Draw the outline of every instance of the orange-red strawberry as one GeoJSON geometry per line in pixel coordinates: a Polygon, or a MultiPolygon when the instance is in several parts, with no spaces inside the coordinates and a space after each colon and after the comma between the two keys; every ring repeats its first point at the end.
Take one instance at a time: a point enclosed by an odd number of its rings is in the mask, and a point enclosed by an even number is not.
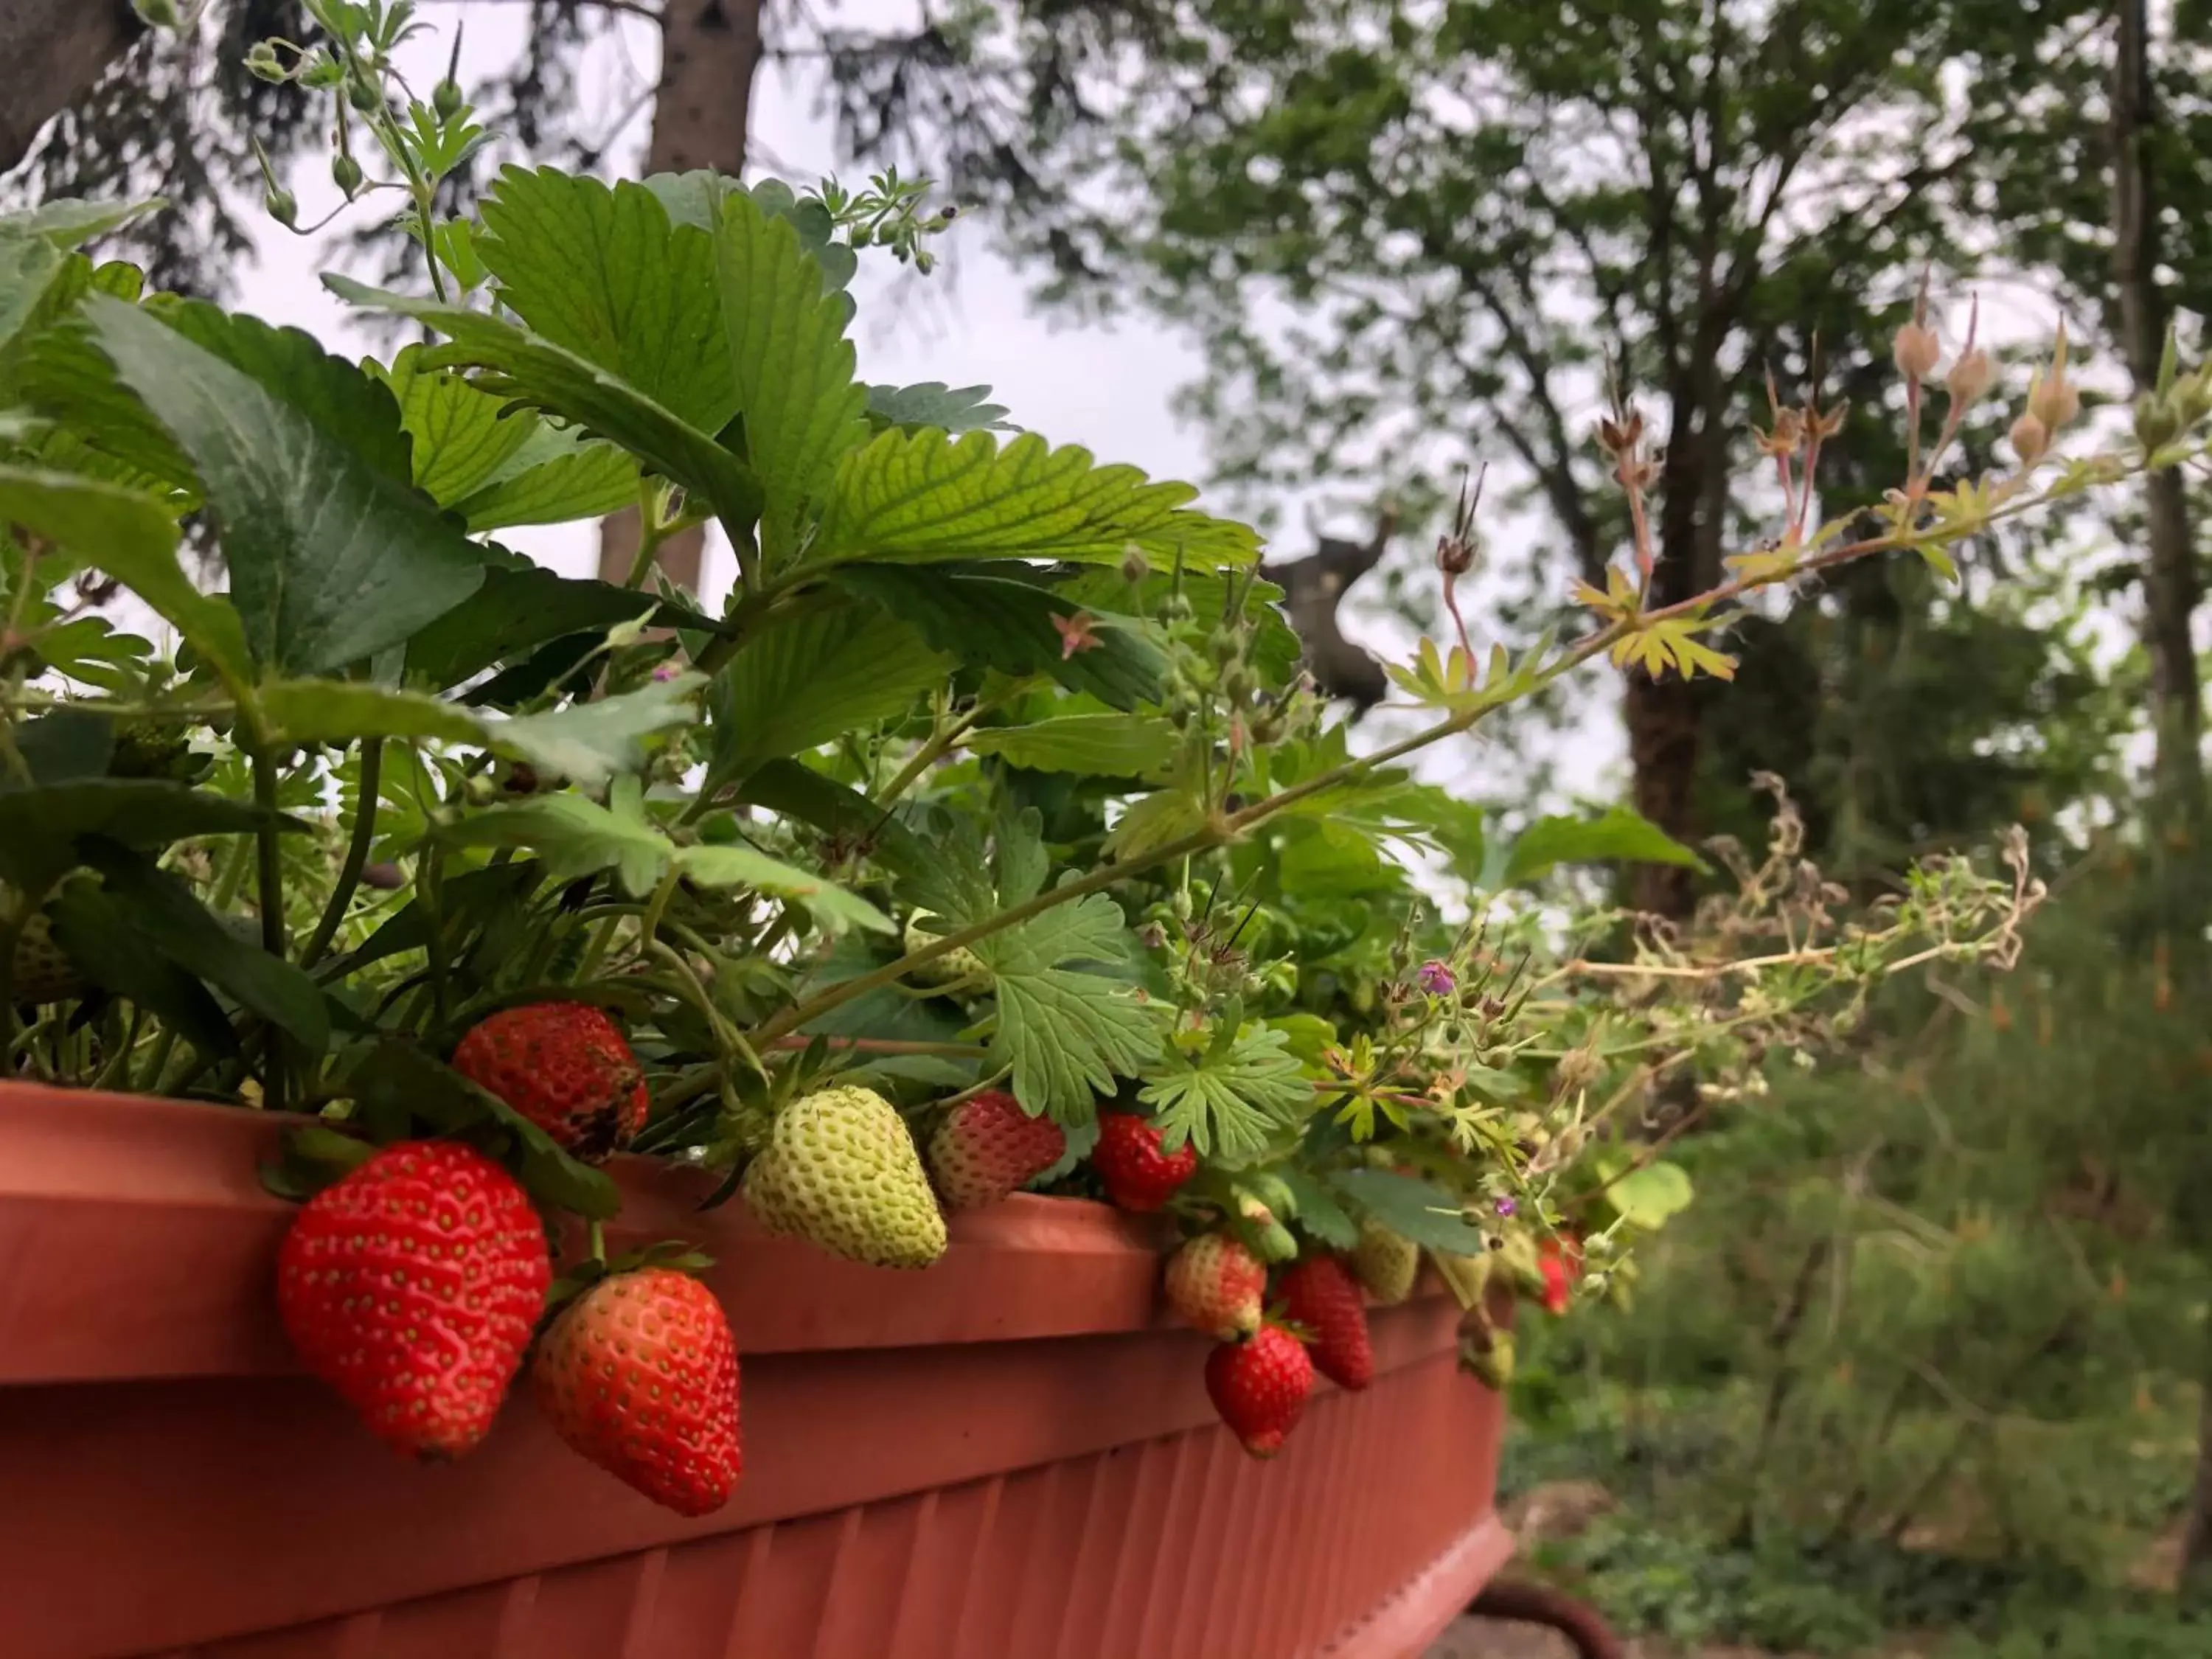
{"type": "Polygon", "coordinates": [[[532,1367],[534,1396],[560,1437],[575,1450],[654,1501],[688,1517],[705,1515],[724,1505],[739,1480],[743,1465],[738,1414],[738,1362],[732,1334],[719,1302],[700,1280],[668,1267],[647,1267],[602,1279],[561,1313],[550,1327],[532,1367]]]}
{"type": "Polygon", "coordinates": [[[1248,1453],[1259,1459],[1273,1457],[1300,1419],[1313,1385],[1314,1368],[1303,1344],[1280,1327],[1265,1326],[1249,1340],[1220,1345],[1209,1355],[1205,1373],[1206,1389],[1216,1410],[1248,1453]]]}
{"type": "Polygon", "coordinates": [[[1540,1301],[1547,1311],[1555,1316],[1564,1313],[1571,1303],[1574,1284],[1581,1278],[1583,1266],[1580,1242],[1570,1234],[1563,1238],[1546,1238],[1539,1248],[1539,1269],[1544,1281],[1540,1301]]]}
{"type": "Polygon", "coordinates": [[[947,1211],[983,1207],[999,1202],[1059,1161],[1066,1152],[1065,1132],[1049,1119],[1028,1115],[1012,1094],[992,1090],[980,1094],[954,1108],[933,1136],[928,1149],[929,1166],[947,1211]]]}
{"type": "Polygon", "coordinates": [[[522,1188],[506,1170],[470,1146],[451,1142],[408,1142],[385,1149],[306,1203],[295,1220],[278,1254],[278,1302],[285,1328],[311,1370],[335,1389],[383,1438],[403,1449],[426,1456],[455,1457],[483,1438],[521,1363],[551,1277],[545,1229],[522,1188]]]}
{"type": "Polygon", "coordinates": [[[1122,1209],[1140,1213],[1159,1210],[1195,1172],[1199,1161],[1196,1149],[1187,1143],[1173,1155],[1163,1152],[1159,1128],[1148,1120],[1133,1114],[1110,1111],[1100,1114],[1098,1139],[1090,1159],[1113,1202],[1122,1209]]]}
{"type": "Polygon", "coordinates": [[[1177,1316],[1201,1331],[1224,1340],[1250,1334],[1261,1327],[1267,1270],[1239,1242],[1219,1234],[1206,1234],[1188,1241],[1170,1258],[1165,1274],[1165,1294],[1177,1316]]]}
{"type": "Polygon", "coordinates": [[[489,1015],[465,1035],[453,1056],[454,1068],[544,1130],[560,1146],[586,1162],[600,1163],[629,1143],[644,1124],[649,1103],[641,1068],[618,1027],[603,1009],[585,1003],[549,1002],[514,1007],[489,1015]]]}
{"type": "Polygon", "coordinates": [[[1373,1381],[1374,1367],[1368,1321],[1360,1285],[1341,1261],[1333,1255],[1315,1255],[1297,1263],[1283,1275],[1279,1286],[1285,1317],[1310,1333],[1311,1359],[1322,1373],[1348,1390],[1364,1389],[1373,1381]]]}

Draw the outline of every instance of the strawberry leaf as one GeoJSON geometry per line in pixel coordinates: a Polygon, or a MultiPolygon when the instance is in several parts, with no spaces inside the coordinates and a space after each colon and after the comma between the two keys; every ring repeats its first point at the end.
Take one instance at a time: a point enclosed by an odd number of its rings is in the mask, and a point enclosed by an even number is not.
{"type": "Polygon", "coordinates": [[[991,434],[975,431],[957,440],[942,432],[891,429],[842,459],[808,561],[819,565],[864,557],[879,562],[928,563],[976,558],[1041,557],[1100,563],[1118,562],[1133,544],[1157,569],[1172,568],[1179,558],[1198,570],[1250,564],[1257,558],[1258,539],[1249,527],[1187,508],[1198,492],[1187,484],[1152,482],[1133,466],[1097,465],[1090,453],[1073,445],[1054,450],[1035,434],[1021,434],[1002,447],[991,434]]]}
{"type": "Polygon", "coordinates": [[[1232,1167],[1260,1158],[1279,1133],[1295,1127],[1313,1106],[1315,1097],[1285,1033],[1255,1024],[1243,1025],[1225,1048],[1217,1042],[1196,1055],[1173,1047],[1142,1073],[1141,1098],[1156,1109],[1165,1145],[1171,1150],[1188,1140],[1203,1156],[1232,1167]]]}

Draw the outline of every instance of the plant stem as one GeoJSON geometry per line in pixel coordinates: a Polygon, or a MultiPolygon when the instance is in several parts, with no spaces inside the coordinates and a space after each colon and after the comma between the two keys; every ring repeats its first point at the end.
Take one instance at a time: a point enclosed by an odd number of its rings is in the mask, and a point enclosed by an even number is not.
{"type": "MultiPolygon", "coordinates": [[[[285,960],[288,939],[284,917],[278,805],[278,781],[276,755],[266,744],[256,746],[252,757],[255,799],[264,816],[257,832],[257,868],[262,939],[264,951],[279,962],[285,960]]],[[[270,1030],[264,1072],[264,1100],[270,1109],[283,1109],[288,1091],[287,1049],[282,1031],[270,1030]]]]}
{"type": "Polygon", "coordinates": [[[309,969],[320,959],[337,935],[368,860],[374,833],[383,745],[380,738],[368,738],[362,752],[356,814],[346,854],[335,886],[314,933],[301,954],[301,967],[309,969]]]}
{"type": "Polygon", "coordinates": [[[875,805],[885,807],[897,800],[929,767],[955,746],[984,714],[998,705],[998,700],[979,700],[974,707],[936,732],[919,748],[901,769],[874,797],[875,805]]]}

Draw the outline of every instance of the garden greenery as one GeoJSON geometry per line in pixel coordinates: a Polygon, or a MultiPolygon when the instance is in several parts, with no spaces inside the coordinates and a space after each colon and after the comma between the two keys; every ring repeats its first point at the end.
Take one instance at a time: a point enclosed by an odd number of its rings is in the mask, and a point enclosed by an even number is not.
{"type": "MultiPolygon", "coordinates": [[[[1682,604],[1650,604],[1655,438],[1624,400],[1597,434],[1637,531],[1577,631],[1514,652],[1465,624],[1390,670],[1421,729],[1365,753],[1305,684],[1251,530],[1194,507],[1195,492],[1015,428],[982,389],[864,383],[850,335],[855,268],[876,248],[920,264],[944,219],[896,178],[858,193],[691,173],[627,182],[509,168],[465,216],[441,216],[440,185],[482,138],[450,80],[419,98],[393,65],[410,9],[310,0],[319,36],[257,52],[256,70],[328,105],[337,210],[391,198],[425,275],[412,292],[325,279],[350,305],[424,331],[387,360],[345,361],[301,332],[165,293],[77,250],[154,204],[52,203],[0,222],[0,1039],[5,1074],[319,1113],[272,1181],[297,1186],[341,1139],[468,1133],[509,1155],[544,1206],[603,1220],[617,1189],[445,1065],[459,1035],[491,1010],[556,996],[615,1011],[644,1059],[654,1106],[638,1149],[736,1181],[781,1103],[831,1076],[878,1089],[920,1123],[987,1087],[1066,1126],[1071,1155],[1037,1184],[1074,1192],[1101,1101],[1149,1115],[1203,1162],[1178,1204],[1279,1250],[1285,1226],[1340,1248],[1372,1222],[1427,1248],[1473,1305],[1492,1261],[1534,1285],[1534,1240],[1571,1227],[1601,1285],[1625,1243],[1690,1195],[1644,1125],[1659,1085],[1688,1076],[1711,1096],[1753,1088],[1770,1053],[1808,1051],[1887,974],[1925,960],[2008,959],[2039,890],[2026,872],[1929,864],[1873,911],[1854,913],[1798,856],[1790,813],[1684,933],[1527,902],[1563,865],[1700,859],[1629,814],[1540,818],[1509,845],[1410,762],[1594,659],[1653,675],[1728,675],[1725,627],[1747,598],[1862,556],[1913,554],[1948,570],[1948,547],[2002,519],[2190,453],[2212,384],[2170,371],[2134,447],[1985,478],[1942,475],[1963,410],[1991,392],[1996,368],[1970,340],[1945,376],[1924,319],[1897,351],[1917,432],[1924,391],[1939,432],[1884,501],[1819,523],[1814,470],[1838,411],[1778,402],[1762,442],[1786,497],[1773,537],[1732,560],[1727,585],[1682,604]],[[643,544],[626,583],[560,577],[501,544],[502,531],[640,510],[643,544]],[[727,535],[738,577],[719,612],[659,576],[657,544],[703,521],[727,535]],[[118,589],[166,625],[158,643],[118,624],[118,589]]],[[[2047,449],[2073,416],[2061,357],[2030,398],[2047,449]]],[[[1446,591],[1480,556],[1471,504],[1438,546],[1446,591]]],[[[294,225],[300,206],[272,180],[270,210],[294,225]]]]}

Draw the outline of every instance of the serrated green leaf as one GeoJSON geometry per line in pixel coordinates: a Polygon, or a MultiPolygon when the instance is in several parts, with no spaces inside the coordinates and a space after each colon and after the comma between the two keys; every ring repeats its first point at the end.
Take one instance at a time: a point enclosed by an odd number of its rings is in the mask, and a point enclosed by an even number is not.
{"type": "Polygon", "coordinates": [[[866,389],[855,381],[856,354],[843,332],[846,307],[826,286],[822,266],[805,251],[791,222],[767,214],[750,195],[732,191],[723,201],[715,250],[722,315],[744,429],[746,453],[767,497],[761,525],[762,546],[771,569],[789,562],[799,541],[803,513],[819,495],[838,459],[867,441],[866,389]]]}
{"type": "Polygon", "coordinates": [[[1187,1139],[1203,1156],[1231,1165],[1248,1163],[1264,1153],[1278,1133],[1294,1127],[1313,1105],[1314,1093],[1284,1033],[1255,1024],[1240,1028],[1227,1045],[1194,1055],[1172,1046],[1143,1070],[1140,1098],[1155,1108],[1165,1143],[1172,1148],[1187,1139]]]}
{"type": "Polygon", "coordinates": [[[46,297],[62,275],[64,256],[46,240],[29,235],[10,234],[0,225],[0,346],[5,346],[46,311],[46,297]]]}
{"type": "Polygon", "coordinates": [[[1504,884],[1532,881],[1561,864],[1618,860],[1673,865],[1703,871],[1705,860],[1630,808],[1616,805],[1593,820],[1560,816],[1542,817],[1529,826],[1514,843],[1504,861],[1504,884]]]}
{"type": "Polygon", "coordinates": [[[477,253],[498,282],[500,300],[538,336],[595,365],[684,422],[708,433],[719,433],[739,406],[717,285],[715,243],[695,226],[674,223],[654,191],[628,181],[613,184],[550,168],[531,171],[511,166],[503,170],[480,210],[487,232],[477,239],[477,253]]]}
{"type": "Polygon", "coordinates": [[[1195,788],[1180,783],[1140,798],[1129,805],[1107,836],[1103,849],[1109,860],[1128,862],[1200,830],[1206,822],[1206,805],[1195,788]]]}
{"type": "Polygon", "coordinates": [[[105,776],[114,749],[114,721],[89,709],[65,708],[15,724],[11,732],[16,756],[27,768],[34,784],[52,784],[105,776]]]}
{"type": "Polygon", "coordinates": [[[471,814],[444,833],[457,845],[517,846],[537,851],[550,880],[565,881],[613,868],[626,891],[642,897],[659,881],[675,849],[665,836],[645,817],[634,793],[626,793],[618,787],[606,807],[570,793],[492,807],[471,814]]]}
{"type": "Polygon", "coordinates": [[[416,634],[408,643],[406,664],[410,677],[442,689],[459,684],[498,662],[513,659],[539,645],[577,633],[599,632],[644,617],[654,605],[653,596],[596,580],[565,578],[534,566],[525,569],[489,568],[478,592],[416,634]]]}
{"type": "Polygon", "coordinates": [[[685,878],[705,887],[741,886],[801,902],[817,917],[837,930],[851,926],[881,933],[896,932],[895,924],[875,906],[828,880],[740,844],[686,847],[676,857],[685,878]]]}
{"type": "Polygon", "coordinates": [[[1334,1249],[1349,1250],[1358,1243],[1358,1227],[1326,1185],[1294,1166],[1284,1166],[1270,1171],[1292,1195],[1295,1218],[1317,1242],[1334,1249]]]}
{"type": "Polygon", "coordinates": [[[142,314],[157,317],[166,326],[258,384],[269,396],[305,416],[331,441],[403,488],[413,483],[410,439],[402,424],[399,406],[389,386],[358,365],[329,353],[313,336],[298,328],[274,326],[246,313],[228,312],[209,302],[165,296],[142,314]]]}
{"type": "Polygon", "coordinates": [[[1061,685],[1127,711],[1158,696],[1167,667],[1166,655],[1134,622],[1109,616],[1092,619],[1097,647],[1068,653],[1055,620],[1073,617],[1081,610],[1058,590],[1007,564],[959,568],[856,564],[839,568],[833,579],[837,585],[870,597],[888,611],[918,628],[932,645],[966,663],[1016,676],[1045,673],[1061,685]]]}
{"type": "Polygon", "coordinates": [[[694,718],[690,699],[704,681],[697,675],[687,675],[619,695],[527,717],[487,718],[471,708],[426,695],[355,682],[319,680],[270,682],[259,692],[261,708],[274,732],[290,742],[343,742],[368,737],[429,738],[489,748],[590,788],[639,763],[644,738],[694,718]]]}
{"type": "Polygon", "coordinates": [[[73,198],[56,198],[0,216],[0,231],[41,239],[60,250],[70,250],[101,237],[167,205],[163,198],[154,197],[129,201],[100,201],[73,198]]]}
{"type": "Polygon", "coordinates": [[[295,744],[313,742],[343,743],[367,737],[442,739],[481,746],[484,744],[484,726],[468,708],[419,693],[396,690],[364,682],[312,679],[269,682],[259,690],[257,698],[275,738],[295,744]]]}
{"type": "Polygon", "coordinates": [[[172,961],[140,934],[134,910],[88,878],[70,881],[47,904],[55,938],[72,963],[95,984],[160,1016],[204,1055],[226,1058],[239,1052],[239,1039],[218,1003],[198,978],[172,961]]]}
{"type": "Polygon", "coordinates": [[[648,469],[684,486],[730,525],[749,526],[758,516],[762,497],[757,477],[744,463],[703,431],[610,372],[571,351],[500,318],[430,300],[377,289],[332,273],[324,275],[325,285],[352,304],[412,318],[447,335],[448,343],[430,353],[434,365],[463,365],[489,371],[483,383],[489,390],[588,428],[641,459],[648,469]]]}
{"type": "Polygon", "coordinates": [[[550,773],[592,788],[616,773],[634,769],[642,761],[644,739],[655,733],[690,723],[696,718],[696,696],[705,683],[702,676],[687,672],[621,694],[544,714],[514,717],[488,724],[486,731],[495,745],[550,773]]]}
{"type": "Polygon", "coordinates": [[[927,382],[906,386],[873,386],[867,387],[867,413],[872,420],[882,424],[914,429],[933,428],[955,434],[1004,428],[1007,408],[990,402],[991,388],[981,385],[952,389],[942,382],[927,382]]]}
{"type": "Polygon", "coordinates": [[[0,466],[0,516],[77,554],[121,581],[177,630],[235,689],[251,680],[252,670],[240,615],[227,601],[202,593],[187,577],[179,559],[179,530],[175,519],[161,503],[142,493],[88,478],[0,466]]]}
{"type": "MultiPolygon", "coordinates": [[[[42,887],[76,863],[76,843],[79,837],[99,836],[128,847],[150,848],[194,836],[257,831],[270,818],[255,805],[165,780],[101,778],[24,787],[0,788],[0,875],[25,888],[42,887]]],[[[296,820],[279,817],[278,825],[289,831],[308,828],[296,820]]]]}
{"type": "Polygon", "coordinates": [[[1095,893],[980,941],[972,948],[993,975],[999,1023],[991,1044],[990,1065],[1011,1066],[1013,1092],[1025,1108],[1066,1123],[1088,1122],[1095,1113],[1095,1096],[1112,1092],[1117,1075],[1129,1075],[1158,1052],[1158,1016],[1129,984],[1081,969],[1079,963],[1118,963],[1129,953],[1127,929],[1118,905],[1095,893]]]}
{"type": "Polygon", "coordinates": [[[219,525],[234,606],[256,660],[285,672],[313,673],[343,667],[392,646],[474,591],[483,574],[480,554],[426,499],[386,477],[301,410],[273,397],[255,380],[131,306],[94,295],[87,309],[103,351],[192,458],[219,525]]]}
{"type": "Polygon", "coordinates": [[[906,714],[923,689],[944,683],[950,662],[928,647],[918,632],[870,603],[848,603],[781,620],[746,643],[716,678],[712,694],[715,740],[713,770],[720,777],[738,776],[766,760],[799,754],[850,732],[906,714]]]}
{"type": "Polygon", "coordinates": [[[473,532],[514,526],[562,523],[600,517],[638,501],[641,470],[635,456],[611,444],[585,441],[575,428],[556,428],[538,421],[528,441],[485,483],[453,506],[473,532]]]}
{"type": "Polygon", "coordinates": [[[1173,758],[1180,739],[1165,717],[1120,714],[1085,714],[1054,717],[1021,725],[971,732],[966,744],[972,752],[999,757],[1013,766],[1033,770],[1084,773],[1108,776],[1143,776],[1158,770],[1173,758]]]}
{"type": "Polygon", "coordinates": [[[1483,1233],[1465,1220],[1460,1201],[1448,1190],[1425,1181],[1385,1170],[1357,1169],[1330,1172],[1328,1182],[1375,1220],[1405,1238],[1427,1249],[1458,1255],[1480,1255],[1487,1247],[1483,1233]]]}
{"type": "Polygon", "coordinates": [[[1632,1226],[1646,1231],[1656,1229],[1690,1206],[1695,1196],[1690,1176],[1677,1164],[1660,1159],[1616,1177],[1604,1190],[1604,1197],[1618,1214],[1632,1226]]]}
{"type": "Polygon", "coordinates": [[[135,933],[171,962],[289,1033],[313,1054],[319,1054],[330,1040],[329,1021],[319,989],[302,970],[239,936],[204,908],[185,884],[140,854],[109,843],[90,848],[89,861],[100,872],[106,893],[129,911],[135,933]]]}
{"type": "Polygon", "coordinates": [[[975,432],[955,440],[940,432],[891,429],[842,459],[808,560],[820,565],[853,559],[910,563],[1011,557],[1057,558],[1080,562],[1119,562],[1133,544],[1158,568],[1171,568],[1179,556],[1193,570],[1249,564],[1257,558],[1258,538],[1248,527],[1188,509],[1197,492],[1187,484],[1152,483],[1133,466],[1096,465],[1089,452],[1072,446],[1053,450],[1035,434],[1022,434],[1002,447],[990,433],[975,432]]]}
{"type": "Polygon", "coordinates": [[[545,431],[543,423],[526,410],[504,415],[502,401],[471,386],[458,374],[430,368],[422,362],[428,348],[413,343],[401,349],[390,366],[367,365],[388,385],[398,402],[402,426],[410,441],[413,483],[441,505],[450,507],[483,487],[535,435],[545,431]]]}

